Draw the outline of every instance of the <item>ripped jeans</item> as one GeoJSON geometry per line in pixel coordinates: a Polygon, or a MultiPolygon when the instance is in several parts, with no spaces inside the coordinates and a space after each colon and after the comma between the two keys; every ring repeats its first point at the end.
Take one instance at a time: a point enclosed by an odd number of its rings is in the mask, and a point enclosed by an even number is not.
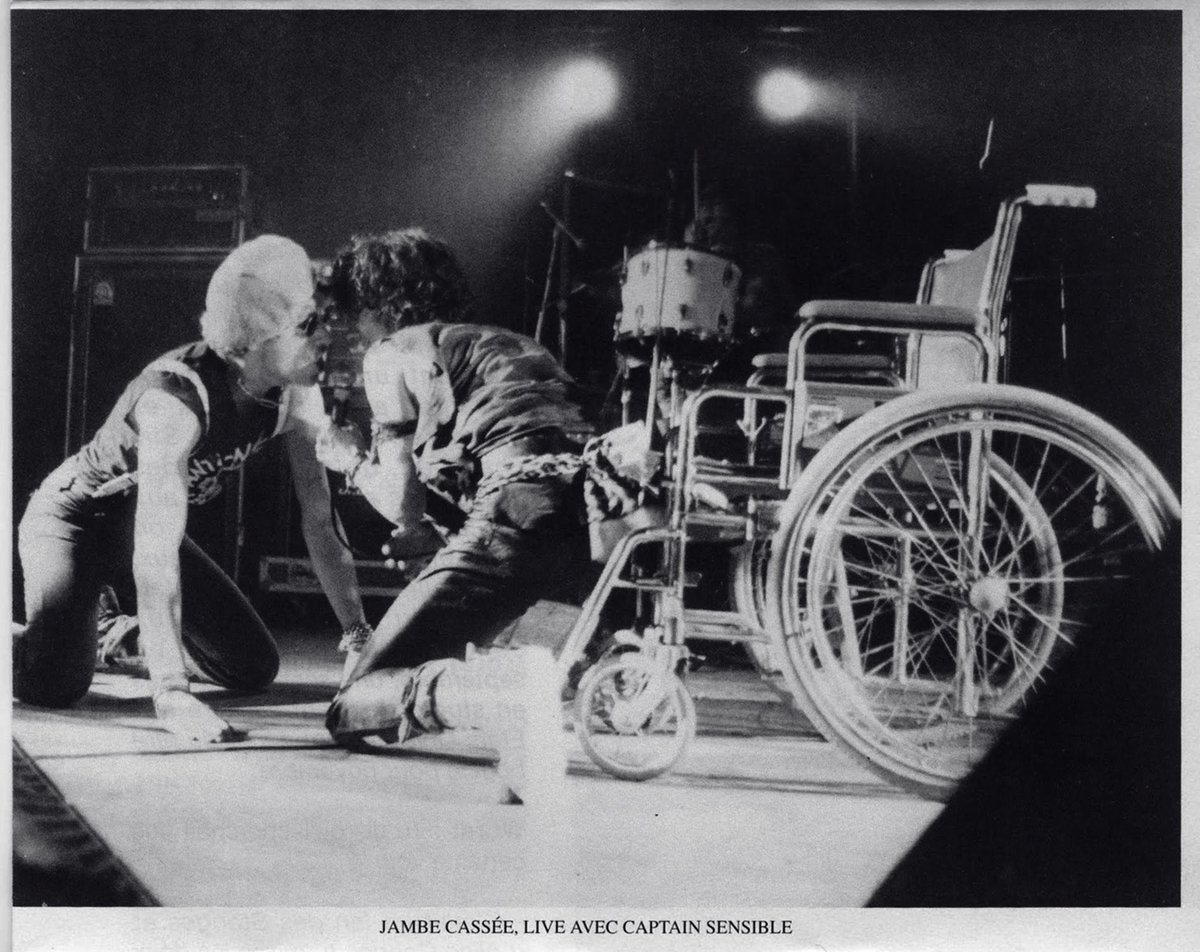
{"type": "MultiPolygon", "coordinates": [[[[18,700],[46,707],[65,707],[81,699],[89,689],[96,664],[98,598],[102,584],[111,584],[125,613],[136,613],[136,592],[132,575],[135,493],[94,500],[72,457],[51,473],[32,496],[18,529],[19,552],[24,578],[27,627],[13,638],[13,691],[18,700]]],[[[279,666],[279,652],[269,630],[236,585],[195,543],[185,537],[180,552],[183,647],[204,677],[223,686],[244,690],[258,690],[273,681],[279,666]]]]}

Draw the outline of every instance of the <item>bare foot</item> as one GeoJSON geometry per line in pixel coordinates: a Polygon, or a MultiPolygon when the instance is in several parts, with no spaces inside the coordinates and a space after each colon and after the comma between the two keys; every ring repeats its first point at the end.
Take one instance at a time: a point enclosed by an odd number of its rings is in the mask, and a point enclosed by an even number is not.
{"type": "Polygon", "coordinates": [[[170,689],[161,692],[154,698],[154,707],[159,720],[168,731],[181,739],[202,743],[221,743],[241,741],[247,737],[245,732],[232,727],[205,704],[183,689],[170,689]]]}

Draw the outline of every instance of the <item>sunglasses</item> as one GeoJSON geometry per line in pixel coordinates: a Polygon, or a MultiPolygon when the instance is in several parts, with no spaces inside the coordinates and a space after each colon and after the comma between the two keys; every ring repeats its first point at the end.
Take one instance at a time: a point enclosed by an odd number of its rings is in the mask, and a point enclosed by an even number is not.
{"type": "Polygon", "coordinates": [[[327,323],[327,317],[321,308],[315,308],[301,321],[295,326],[298,333],[305,337],[312,337],[320,327],[327,323]]]}

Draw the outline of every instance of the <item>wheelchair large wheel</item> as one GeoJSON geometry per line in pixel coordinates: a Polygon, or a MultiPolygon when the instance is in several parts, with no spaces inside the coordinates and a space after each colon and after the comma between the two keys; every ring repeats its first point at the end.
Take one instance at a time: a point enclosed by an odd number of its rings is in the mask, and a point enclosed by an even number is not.
{"type": "MultiPolygon", "coordinates": [[[[1002,503],[1009,517],[998,521],[991,559],[996,562],[1008,557],[1021,561],[1026,584],[1025,600],[1036,606],[1036,621],[1023,635],[1020,647],[1022,665],[1014,665],[1014,642],[1005,628],[1002,644],[989,646],[985,636],[983,663],[988,670],[986,700],[992,714],[1016,704],[1058,648],[1063,589],[1061,563],[1051,521],[1028,486],[1001,459],[989,454],[989,469],[998,493],[992,504],[1002,503]],[[1008,671],[1012,677],[1000,678],[999,671],[1008,671]]],[[[940,587],[938,579],[922,577],[921,569],[930,570],[931,563],[911,541],[898,543],[876,531],[862,535],[842,534],[841,547],[821,552],[830,571],[823,581],[822,603],[826,625],[860,633],[860,652],[867,646],[875,657],[866,658],[866,668],[890,653],[896,591],[889,568],[907,555],[913,586],[928,593],[940,587]],[[842,597],[853,590],[855,598],[842,597]]],[[[765,632],[769,624],[766,608],[770,544],[768,538],[750,541],[735,564],[738,605],[749,605],[747,613],[765,632]]],[[[784,701],[796,701],[774,639],[746,644],[747,652],[760,676],[784,701]]],[[[953,611],[932,617],[925,641],[933,639],[935,630],[945,641],[945,625],[955,623],[953,611]]],[[[845,668],[854,673],[863,671],[864,659],[847,655],[845,668]]],[[[999,624],[990,633],[992,641],[1001,636],[999,624]]],[[[1011,614],[1001,620],[1013,623],[1011,614]]]]}
{"type": "Polygon", "coordinates": [[[796,702],[822,732],[880,775],[924,796],[943,800],[983,756],[1046,679],[1058,659],[1085,634],[1088,617],[1114,581],[1127,577],[1140,557],[1158,549],[1180,512],[1172,491],[1143,454],[1114,429],[1080,407],[1039,392],[1004,386],[975,386],[952,392],[909,395],[890,402],[855,422],[827,444],[799,478],[786,507],[768,571],[768,624],[796,702]]]}
{"type": "Polygon", "coordinates": [[[625,780],[646,780],[667,772],[680,760],[696,733],[696,715],[694,703],[680,678],[654,660],[638,652],[629,652],[611,656],[591,668],[583,677],[576,697],[574,728],[585,751],[594,762],[609,774],[625,780]]]}
{"type": "MultiPolygon", "coordinates": [[[[764,633],[767,625],[766,605],[767,593],[767,569],[770,553],[770,537],[757,537],[745,543],[735,551],[730,563],[730,584],[734,605],[749,626],[764,633]]],[[[745,643],[746,653],[763,682],[785,700],[791,700],[791,695],[783,678],[782,669],[774,644],[769,641],[755,641],[745,643]]]]}

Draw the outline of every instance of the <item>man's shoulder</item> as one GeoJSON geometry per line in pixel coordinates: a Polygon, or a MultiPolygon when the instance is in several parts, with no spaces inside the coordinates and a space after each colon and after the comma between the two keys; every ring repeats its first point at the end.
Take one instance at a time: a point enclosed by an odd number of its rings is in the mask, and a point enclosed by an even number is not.
{"type": "Polygon", "coordinates": [[[380,353],[417,353],[430,352],[436,349],[440,329],[447,325],[420,324],[399,329],[378,341],[368,349],[367,353],[375,352],[380,353]]]}
{"type": "Polygon", "coordinates": [[[126,393],[135,401],[140,401],[141,395],[149,391],[161,391],[180,400],[203,420],[207,420],[212,410],[211,401],[222,399],[221,395],[226,392],[225,378],[228,365],[202,340],[176,347],[162,354],[147,364],[128,386],[126,393]]]}
{"type": "Polygon", "coordinates": [[[512,357],[544,356],[553,359],[547,350],[532,337],[514,329],[488,324],[445,325],[438,339],[439,344],[444,350],[452,351],[468,349],[473,352],[484,354],[496,354],[512,357]]]}
{"type": "Polygon", "coordinates": [[[207,343],[201,340],[180,345],[160,354],[143,367],[143,373],[156,373],[169,372],[171,368],[185,367],[194,372],[203,374],[223,372],[226,364],[207,343]]]}
{"type": "Polygon", "coordinates": [[[402,329],[376,342],[367,349],[363,359],[364,380],[369,390],[379,387],[389,388],[398,382],[412,387],[414,381],[437,375],[442,363],[438,346],[428,334],[410,333],[421,329],[422,326],[402,329]]]}

